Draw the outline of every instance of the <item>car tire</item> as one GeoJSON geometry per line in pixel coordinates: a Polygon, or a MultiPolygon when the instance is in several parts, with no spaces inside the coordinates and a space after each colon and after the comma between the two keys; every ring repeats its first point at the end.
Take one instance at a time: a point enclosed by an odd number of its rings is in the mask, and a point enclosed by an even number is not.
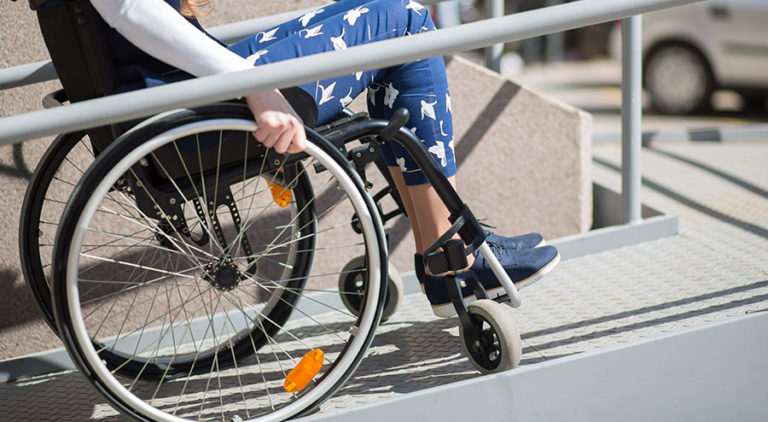
{"type": "Polygon", "coordinates": [[[676,42],[660,44],[651,50],[646,57],[644,71],[644,83],[649,93],[652,107],[657,111],[664,114],[688,114],[704,111],[711,107],[711,96],[714,89],[714,81],[710,67],[704,56],[695,48],[687,44],[676,42]]]}
{"type": "Polygon", "coordinates": [[[762,113],[766,111],[766,106],[768,103],[768,96],[763,94],[745,93],[739,93],[742,97],[743,101],[743,110],[749,112],[762,113]]]}

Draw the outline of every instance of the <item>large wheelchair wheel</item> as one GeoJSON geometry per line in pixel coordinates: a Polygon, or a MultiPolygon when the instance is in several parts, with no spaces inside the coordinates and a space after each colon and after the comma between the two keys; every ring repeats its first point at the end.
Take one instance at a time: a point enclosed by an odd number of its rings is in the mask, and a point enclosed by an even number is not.
{"type": "Polygon", "coordinates": [[[49,326],[56,331],[51,298],[51,280],[50,276],[53,246],[60,219],[69,196],[87,168],[94,161],[94,154],[88,137],[83,131],[57,136],[39,162],[27,188],[22,207],[19,228],[19,254],[25,279],[29,285],[49,326]]]}
{"type": "Polygon", "coordinates": [[[83,176],[63,214],[54,251],[54,302],[59,333],[77,366],[114,406],[142,420],[282,420],[316,407],[346,381],[359,363],[371,341],[383,307],[386,276],[386,248],[378,212],[350,164],[335,147],[310,130],[306,154],[284,156],[262,146],[249,135],[255,128],[247,108],[230,103],[165,114],[130,131],[105,150],[83,176]],[[339,301],[335,287],[345,257],[362,255],[369,261],[366,300],[359,315],[350,314],[339,301]],[[363,228],[362,237],[349,228],[348,217],[356,213],[363,228]],[[302,356],[313,358],[321,365],[308,372],[302,356]],[[305,384],[291,378],[303,371],[305,384]]]}

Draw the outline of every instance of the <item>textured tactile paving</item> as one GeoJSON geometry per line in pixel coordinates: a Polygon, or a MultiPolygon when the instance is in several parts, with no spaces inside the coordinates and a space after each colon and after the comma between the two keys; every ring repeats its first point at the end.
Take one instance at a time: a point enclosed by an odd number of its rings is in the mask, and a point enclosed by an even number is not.
{"type": "MultiPolygon", "coordinates": [[[[615,346],[666,333],[707,324],[725,318],[768,309],[768,172],[764,171],[768,156],[768,142],[742,143],[675,143],[642,150],[644,176],[643,201],[680,217],[680,235],[565,261],[548,277],[523,291],[524,306],[514,313],[524,341],[523,365],[615,346]]],[[[323,404],[319,412],[329,412],[479,376],[462,353],[455,319],[439,319],[431,315],[426,299],[419,294],[408,295],[397,313],[380,328],[368,355],[356,373],[335,396],[323,404]]],[[[79,373],[66,373],[0,385],[0,420],[121,420],[79,373]]],[[[595,146],[594,180],[618,190],[621,178],[616,169],[621,155],[617,145],[595,146]]]]}

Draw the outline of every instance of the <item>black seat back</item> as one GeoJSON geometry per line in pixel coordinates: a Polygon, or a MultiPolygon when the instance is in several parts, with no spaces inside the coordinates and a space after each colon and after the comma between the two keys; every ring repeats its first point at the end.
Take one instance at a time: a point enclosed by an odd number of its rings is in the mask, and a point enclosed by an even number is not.
{"type": "MultiPolygon", "coordinates": [[[[88,0],[30,0],[31,7],[36,10],[42,35],[58,76],[69,100],[75,102],[106,96],[114,92],[118,84],[117,73],[112,60],[107,36],[108,27],[88,0]]],[[[118,128],[107,126],[87,130],[96,151],[101,151],[115,139],[118,128]]]]}

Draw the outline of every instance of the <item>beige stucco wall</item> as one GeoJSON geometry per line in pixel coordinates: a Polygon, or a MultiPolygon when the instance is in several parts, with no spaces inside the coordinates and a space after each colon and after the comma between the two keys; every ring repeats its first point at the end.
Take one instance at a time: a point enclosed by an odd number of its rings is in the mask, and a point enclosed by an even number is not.
{"type": "MultiPolygon", "coordinates": [[[[477,216],[498,227],[497,232],[511,234],[537,230],[549,238],[586,231],[591,223],[591,188],[589,170],[591,123],[590,116],[565,104],[538,95],[463,59],[455,58],[449,62],[448,73],[452,93],[456,142],[459,161],[458,190],[477,216]]],[[[28,178],[51,139],[31,140],[20,145],[0,147],[0,217],[4,223],[0,227],[0,355],[3,359],[61,346],[60,342],[45,324],[32,296],[21,275],[17,250],[18,222],[21,203],[28,178]]],[[[37,30],[35,17],[24,1],[14,2],[0,2],[0,69],[46,59],[47,55],[37,30]]],[[[312,0],[254,1],[232,0],[217,0],[217,12],[205,22],[212,25],[314,6],[324,2],[312,0]]],[[[0,118],[41,108],[39,99],[59,86],[56,81],[0,92],[0,118]]],[[[393,221],[391,262],[401,271],[412,270],[413,243],[406,220],[393,221]]]]}

